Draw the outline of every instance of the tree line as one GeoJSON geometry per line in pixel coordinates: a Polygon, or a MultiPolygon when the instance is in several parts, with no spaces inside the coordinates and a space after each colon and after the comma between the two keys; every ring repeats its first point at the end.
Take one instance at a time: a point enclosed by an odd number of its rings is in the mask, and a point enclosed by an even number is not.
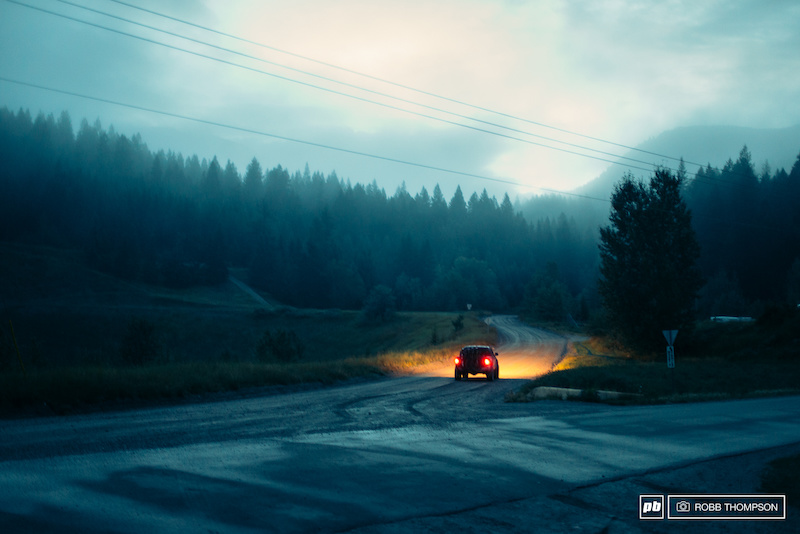
{"type": "Polygon", "coordinates": [[[231,267],[247,268],[250,283],[284,303],[302,307],[359,309],[376,286],[389,287],[398,309],[421,310],[498,309],[524,306],[527,288],[539,273],[551,272],[556,264],[559,289],[578,296],[596,275],[596,255],[593,231],[582,230],[565,214],[528,223],[506,194],[500,202],[484,190],[466,196],[459,186],[448,200],[438,185],[412,194],[403,185],[390,195],[375,182],[355,185],[331,172],[291,171],[280,166],[265,170],[255,157],[241,173],[234,164],[162,151],[152,152],[138,135],[128,137],[83,120],[76,132],[66,111],[58,117],[0,110],[0,155],[6,163],[0,186],[0,239],[48,243],[81,249],[90,266],[118,277],[175,287],[224,282],[231,267]]]}
{"type": "MultiPolygon", "coordinates": [[[[475,309],[520,309],[546,320],[585,319],[601,306],[598,292],[600,227],[608,222],[609,205],[599,210],[596,201],[545,196],[514,204],[507,194],[499,201],[484,190],[465,194],[459,186],[451,198],[445,198],[439,185],[412,193],[403,185],[390,195],[376,183],[356,184],[329,173],[263,167],[255,156],[242,172],[233,163],[149,149],[139,135],[129,137],[83,120],[76,132],[66,111],[57,117],[0,108],[0,240],[26,241],[80,249],[90,266],[122,278],[175,287],[220,283],[227,279],[229,267],[246,268],[249,283],[287,304],[300,307],[360,309],[377,287],[388,292],[397,308],[407,310],[462,310],[470,303],[475,309]]],[[[790,171],[765,167],[758,173],[746,148],[720,170],[708,166],[692,177],[679,169],[681,188],[700,247],[698,264],[704,285],[698,295],[697,308],[702,315],[738,315],[751,313],[758,302],[800,299],[800,156],[790,171]]]]}
{"type": "Polygon", "coordinates": [[[767,163],[757,172],[749,150],[744,146],[735,160],[729,159],[721,170],[708,166],[686,180],[684,194],[687,205],[693,214],[693,223],[701,250],[699,264],[707,283],[700,293],[699,310],[708,315],[747,315],[753,313],[754,302],[788,302],[800,305],[800,167],[800,153],[789,172],[782,168],[773,171],[767,163]]]}

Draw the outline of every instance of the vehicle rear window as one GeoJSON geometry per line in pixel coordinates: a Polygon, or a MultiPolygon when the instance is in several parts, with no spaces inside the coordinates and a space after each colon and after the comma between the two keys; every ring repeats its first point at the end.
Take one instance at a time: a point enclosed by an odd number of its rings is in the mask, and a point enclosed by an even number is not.
{"type": "Polygon", "coordinates": [[[471,348],[465,348],[461,350],[462,355],[467,356],[473,356],[478,355],[476,356],[492,355],[490,349],[486,348],[480,348],[475,347],[471,348]]]}

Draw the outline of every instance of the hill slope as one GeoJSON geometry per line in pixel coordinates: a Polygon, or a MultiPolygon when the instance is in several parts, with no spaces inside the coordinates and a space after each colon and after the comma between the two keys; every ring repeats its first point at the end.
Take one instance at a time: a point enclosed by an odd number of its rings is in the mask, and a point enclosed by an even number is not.
{"type": "MultiPolygon", "coordinates": [[[[780,168],[785,168],[788,173],[796,159],[800,134],[800,124],[789,128],[773,129],[761,129],[727,126],[702,126],[682,127],[665,132],[642,143],[637,148],[645,151],[677,157],[683,157],[687,164],[687,171],[691,174],[698,169],[693,163],[721,168],[729,158],[735,159],[745,144],[748,148],[759,175],[764,163],[768,162],[773,172],[780,168]]],[[[614,186],[626,171],[625,165],[612,165],[597,178],[575,190],[576,193],[603,198],[610,196],[614,186]]],[[[630,151],[624,156],[636,159],[675,168],[678,162],[636,151],[630,151]]],[[[635,175],[640,175],[643,171],[635,171],[635,175]]]]}

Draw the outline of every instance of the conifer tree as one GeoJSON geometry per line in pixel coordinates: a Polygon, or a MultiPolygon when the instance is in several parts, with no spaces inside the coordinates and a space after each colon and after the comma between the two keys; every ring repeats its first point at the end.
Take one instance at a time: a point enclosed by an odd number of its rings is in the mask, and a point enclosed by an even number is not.
{"type": "Polygon", "coordinates": [[[660,346],[662,329],[687,329],[693,323],[693,305],[703,281],[697,263],[700,251],[691,222],[691,215],[680,195],[682,178],[664,169],[658,169],[647,186],[628,175],[617,185],[611,199],[612,207],[609,226],[601,229],[600,248],[601,263],[599,289],[612,329],[634,348],[645,350],[655,349],[660,346]]]}

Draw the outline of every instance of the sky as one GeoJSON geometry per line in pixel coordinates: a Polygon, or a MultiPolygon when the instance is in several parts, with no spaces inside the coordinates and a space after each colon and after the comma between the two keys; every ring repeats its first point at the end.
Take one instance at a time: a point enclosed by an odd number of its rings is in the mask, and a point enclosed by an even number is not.
{"type": "Polygon", "coordinates": [[[439,184],[448,199],[458,184],[467,194],[485,189],[500,198],[574,189],[598,176],[625,150],[672,128],[707,124],[779,129],[800,124],[800,3],[795,0],[550,1],[496,0],[295,0],[291,1],[205,0],[0,0],[0,106],[57,115],[68,110],[76,130],[83,118],[130,136],[139,132],[151,150],[167,150],[234,163],[242,174],[254,156],[263,167],[332,172],[354,183],[377,183],[391,195],[403,181],[411,194],[439,184]]]}

